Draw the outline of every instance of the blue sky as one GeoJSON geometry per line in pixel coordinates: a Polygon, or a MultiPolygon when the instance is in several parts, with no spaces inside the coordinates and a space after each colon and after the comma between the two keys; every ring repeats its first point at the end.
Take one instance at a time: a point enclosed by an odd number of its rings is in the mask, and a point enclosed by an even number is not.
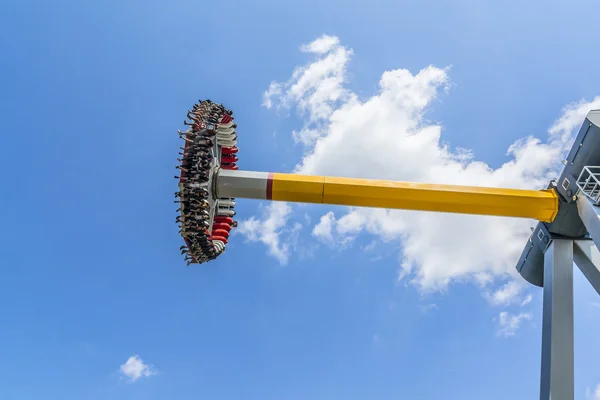
{"type": "MultiPolygon", "coordinates": [[[[554,150],[559,146],[548,131],[568,136],[568,128],[554,128],[565,110],[575,116],[600,94],[600,55],[593,49],[595,37],[585,17],[600,12],[596,1],[548,2],[387,1],[219,2],[42,2],[8,0],[0,5],[1,158],[0,237],[0,305],[0,399],[392,399],[536,398],[539,389],[541,290],[511,283],[512,248],[471,241],[480,229],[523,227],[523,222],[461,219],[454,225],[411,214],[364,214],[340,207],[296,206],[284,210],[241,199],[237,208],[245,233],[235,236],[225,255],[211,264],[187,268],[180,254],[173,199],[177,134],[187,109],[200,98],[211,98],[234,110],[239,129],[240,167],[247,170],[290,171],[296,168],[337,174],[419,178],[401,163],[367,170],[372,160],[406,159],[409,153],[368,154],[355,158],[360,145],[389,132],[402,144],[401,130],[410,128],[418,139],[437,126],[450,149],[465,148],[499,174],[443,174],[432,168],[423,180],[497,179],[496,184],[537,185],[554,165],[553,151],[532,143],[531,164],[543,158],[543,171],[501,166],[516,157],[506,151],[517,140],[533,134],[554,150]],[[366,105],[373,96],[402,121],[391,118],[374,127],[374,134],[338,148],[358,162],[332,165],[316,155],[314,137],[301,144],[291,134],[313,127],[320,138],[355,138],[347,125],[334,132],[328,114],[347,116],[357,103],[366,122],[372,117],[366,105]],[[335,76],[342,97],[325,103],[311,96],[323,81],[318,75],[297,99],[292,94],[294,68],[312,65],[330,54],[347,54],[335,76]],[[390,90],[400,95],[407,86],[415,90],[408,105],[384,102],[379,83],[385,71],[407,69],[411,75],[389,74],[392,84],[413,82],[390,90]],[[149,368],[135,382],[119,369],[135,354],[149,368]],[[264,244],[268,221],[281,223],[274,233],[285,256],[277,258],[264,244]],[[322,53],[300,51],[300,47],[325,36],[338,40],[322,53]],[[443,248],[444,240],[430,237],[430,226],[465,245],[443,248]],[[513,335],[501,335],[503,311],[510,322],[521,316],[513,335]],[[272,81],[281,89],[270,109],[262,105],[272,81]],[[466,262],[482,252],[498,255],[502,263],[466,262]],[[428,259],[421,244],[428,244],[441,261],[428,259]],[[423,106],[418,106],[423,87],[433,89],[423,106]],[[412,79],[431,64],[436,68],[423,73],[423,86],[412,79]],[[324,106],[327,115],[308,123],[324,106]],[[285,217],[268,220],[276,211],[285,217]]],[[[596,366],[600,351],[594,340],[600,327],[600,300],[576,271],[576,398],[583,399],[600,381],[596,366]]],[[[435,167],[449,167],[446,158],[435,167]]]]}

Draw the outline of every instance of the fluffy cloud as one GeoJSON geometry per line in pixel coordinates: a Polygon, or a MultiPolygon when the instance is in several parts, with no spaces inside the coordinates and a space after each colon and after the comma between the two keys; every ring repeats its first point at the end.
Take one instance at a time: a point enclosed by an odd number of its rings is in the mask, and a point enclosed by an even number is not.
{"type": "MultiPolygon", "coordinates": [[[[277,259],[282,264],[286,264],[288,260],[290,249],[290,243],[281,241],[280,237],[282,230],[285,226],[289,215],[291,211],[291,207],[285,203],[272,203],[267,208],[262,219],[258,219],[253,217],[240,223],[237,232],[245,236],[249,241],[256,242],[261,242],[267,246],[269,253],[277,259]]],[[[297,231],[299,225],[296,225],[292,231],[297,231]]]]}
{"type": "Polygon", "coordinates": [[[524,305],[531,301],[531,295],[522,300],[518,297],[525,287],[528,284],[521,279],[518,280],[511,280],[506,283],[490,295],[486,293],[486,296],[492,305],[507,305],[520,302],[524,305]],[[529,297],[529,301],[525,301],[528,299],[529,297]]]}
{"type": "Polygon", "coordinates": [[[593,391],[590,391],[589,388],[586,390],[586,398],[590,400],[600,400],[600,384],[598,384],[593,391]]]}
{"type": "Polygon", "coordinates": [[[155,369],[151,366],[144,363],[139,356],[135,355],[128,358],[126,362],[120,366],[120,373],[127,378],[132,382],[134,382],[143,377],[148,377],[157,373],[155,369]]]}
{"type": "MultiPolygon", "coordinates": [[[[304,122],[302,128],[292,133],[294,139],[304,145],[304,153],[294,169],[297,173],[438,183],[533,189],[543,189],[562,167],[560,162],[572,141],[574,128],[578,128],[588,110],[600,107],[600,96],[591,102],[583,101],[566,106],[561,116],[550,128],[545,140],[533,137],[522,138],[508,148],[509,161],[495,169],[475,159],[468,149],[451,149],[442,139],[442,126],[424,118],[432,102],[450,86],[449,69],[429,66],[415,73],[402,68],[384,72],[380,78],[378,92],[370,98],[361,99],[346,87],[346,70],[353,51],[341,45],[337,37],[324,36],[302,47],[301,51],[313,54],[314,60],[306,65],[297,67],[288,81],[272,83],[264,95],[264,105],[268,108],[295,108],[304,122]]],[[[514,266],[535,222],[521,219],[361,208],[336,208],[336,215],[330,212],[324,215],[312,231],[315,238],[328,243],[350,243],[360,232],[397,245],[402,258],[399,268],[399,278],[408,280],[422,291],[441,290],[452,282],[470,280],[486,287],[487,298],[494,304],[519,303],[523,286],[514,280],[516,272],[514,266]],[[493,294],[487,285],[499,278],[507,282],[493,294]],[[453,236],[439,227],[452,227],[453,236]]],[[[245,230],[249,239],[266,243],[270,253],[281,261],[287,259],[289,248],[282,232],[293,209],[287,205],[271,203],[269,216],[264,219],[252,218],[242,224],[258,230],[245,230]]]]}
{"type": "Polygon", "coordinates": [[[593,391],[590,390],[590,388],[587,388],[585,392],[585,398],[589,400],[600,400],[600,385],[599,383],[593,391]]]}
{"type": "Polygon", "coordinates": [[[329,52],[332,48],[339,45],[339,38],[334,36],[324,35],[309,44],[301,46],[301,51],[305,52],[321,54],[329,52]]]}
{"type": "Polygon", "coordinates": [[[530,294],[523,299],[521,303],[521,307],[522,307],[528,304],[532,301],[532,295],[530,294]]]}
{"type": "Polygon", "coordinates": [[[320,240],[326,242],[330,242],[333,240],[332,231],[332,225],[335,220],[334,214],[333,212],[329,212],[322,216],[318,224],[314,226],[312,234],[320,240]]]}
{"type": "Polygon", "coordinates": [[[532,316],[530,313],[520,313],[515,315],[505,311],[499,312],[498,323],[498,329],[497,334],[505,337],[514,336],[523,321],[527,320],[531,320],[532,316]]]}

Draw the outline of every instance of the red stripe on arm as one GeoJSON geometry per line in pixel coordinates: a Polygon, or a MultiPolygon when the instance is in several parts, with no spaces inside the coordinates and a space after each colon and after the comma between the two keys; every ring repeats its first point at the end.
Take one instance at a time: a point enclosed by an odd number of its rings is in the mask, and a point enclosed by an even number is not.
{"type": "Polygon", "coordinates": [[[272,200],[272,190],[274,173],[269,173],[267,178],[266,197],[267,200],[272,200]]]}

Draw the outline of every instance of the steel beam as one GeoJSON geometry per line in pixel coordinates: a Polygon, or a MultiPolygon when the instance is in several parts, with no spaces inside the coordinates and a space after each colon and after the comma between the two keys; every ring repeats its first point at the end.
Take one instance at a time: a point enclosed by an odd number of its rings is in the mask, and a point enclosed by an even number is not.
{"type": "Polygon", "coordinates": [[[582,193],[578,193],[576,202],[577,204],[578,214],[589,233],[597,248],[600,247],[600,207],[596,206],[592,200],[582,193]]]}
{"type": "Polygon", "coordinates": [[[266,173],[228,170],[218,170],[216,182],[216,195],[222,197],[249,198],[282,201],[398,209],[528,218],[549,222],[555,218],[558,212],[558,197],[554,190],[526,190],[403,182],[302,175],[298,174],[266,173]]]}
{"type": "Polygon", "coordinates": [[[590,240],[576,240],[574,248],[574,259],[575,263],[599,295],[600,293],[600,252],[594,243],[590,240]]]}
{"type": "Polygon", "coordinates": [[[540,400],[574,400],[574,343],[573,310],[573,240],[554,240],[550,245],[544,256],[543,320],[542,331],[542,346],[541,369],[540,400]]]}

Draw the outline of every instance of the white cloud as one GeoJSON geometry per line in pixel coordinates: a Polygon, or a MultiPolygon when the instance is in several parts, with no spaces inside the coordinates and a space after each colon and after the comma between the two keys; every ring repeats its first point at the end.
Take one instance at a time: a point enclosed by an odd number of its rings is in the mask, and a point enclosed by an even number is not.
{"type": "Polygon", "coordinates": [[[276,83],[277,82],[272,82],[269,87],[265,92],[263,96],[263,106],[264,106],[268,109],[272,108],[273,104],[271,100],[272,97],[277,96],[281,94],[281,85],[276,83]]]}
{"type": "MultiPolygon", "coordinates": [[[[556,177],[575,130],[580,126],[587,111],[593,108],[600,108],[600,96],[590,102],[581,101],[564,107],[563,114],[550,128],[546,140],[533,137],[522,138],[508,148],[509,161],[495,169],[483,162],[477,161],[468,149],[453,149],[443,142],[441,124],[424,118],[428,108],[450,86],[449,69],[430,66],[414,73],[405,69],[385,71],[380,78],[378,93],[363,100],[346,87],[346,70],[353,51],[341,45],[336,37],[324,36],[301,48],[317,57],[312,62],[296,68],[287,82],[273,82],[265,94],[265,105],[296,109],[303,120],[303,127],[292,135],[295,140],[304,144],[304,154],[294,170],[299,173],[437,183],[535,189],[545,188],[551,178],[556,177]]],[[[519,279],[514,266],[535,222],[521,219],[361,208],[336,208],[336,215],[326,213],[313,231],[313,235],[348,244],[363,231],[380,240],[394,242],[401,254],[399,279],[407,279],[423,291],[441,290],[452,282],[470,280],[485,286],[499,278],[519,279]]],[[[245,231],[247,235],[267,244],[272,254],[281,261],[285,259],[273,244],[281,240],[277,237],[293,209],[288,206],[283,206],[276,215],[260,220],[252,218],[244,223],[260,229],[258,235],[245,231]],[[266,225],[277,226],[279,230],[260,228],[266,225]]],[[[518,285],[510,282],[490,297],[499,304],[515,302],[510,296],[519,296],[518,285]]]]}
{"type": "MultiPolygon", "coordinates": [[[[264,217],[260,220],[254,217],[240,222],[238,227],[237,232],[243,235],[250,241],[257,242],[261,242],[267,246],[269,253],[273,256],[282,264],[287,264],[290,248],[290,241],[282,241],[280,235],[284,229],[291,210],[290,206],[286,203],[280,202],[273,202],[268,205],[264,211],[264,217]]],[[[297,224],[290,231],[295,234],[299,228],[297,224]]]]}
{"type": "Polygon", "coordinates": [[[499,312],[498,323],[499,327],[498,328],[497,334],[505,337],[514,336],[521,324],[525,320],[531,320],[532,316],[530,313],[520,313],[516,315],[505,311],[499,312]]]}
{"type": "Polygon", "coordinates": [[[324,242],[329,242],[333,241],[332,230],[332,223],[335,219],[333,212],[328,212],[322,216],[318,224],[314,226],[312,234],[320,240],[324,242]]]}
{"type": "Polygon", "coordinates": [[[339,46],[339,38],[334,36],[324,35],[309,44],[300,46],[300,50],[304,52],[308,52],[320,54],[326,53],[331,50],[335,46],[339,46]]]}
{"type": "Polygon", "coordinates": [[[157,373],[153,366],[148,365],[143,362],[139,356],[135,355],[128,358],[126,362],[120,366],[120,373],[124,376],[130,379],[131,382],[135,382],[142,377],[148,377],[157,373]]]}
{"type": "Polygon", "coordinates": [[[311,123],[297,132],[293,132],[294,141],[309,145],[318,139],[328,118],[335,110],[335,106],[340,102],[348,101],[353,95],[343,86],[347,64],[353,52],[339,45],[339,38],[323,36],[308,45],[301,46],[302,51],[316,54],[322,56],[314,62],[305,66],[297,67],[288,81],[284,83],[272,82],[263,97],[263,105],[267,108],[271,108],[275,100],[277,107],[287,107],[296,106],[301,115],[311,123]]]}
{"type": "Polygon", "coordinates": [[[528,304],[532,301],[532,295],[530,294],[528,294],[523,300],[520,305],[522,307],[528,304]]]}
{"type": "Polygon", "coordinates": [[[600,384],[598,384],[593,391],[593,392],[588,388],[586,391],[586,398],[589,400],[600,400],[600,384]]]}
{"type": "Polygon", "coordinates": [[[564,137],[568,137],[573,129],[581,126],[584,119],[590,109],[600,109],[600,96],[589,102],[584,101],[586,100],[581,100],[578,102],[574,102],[569,104],[563,108],[561,117],[559,118],[549,130],[549,134],[564,137]]]}
{"type": "Polygon", "coordinates": [[[491,294],[486,294],[486,296],[492,305],[509,305],[514,303],[525,302],[519,296],[520,294],[525,288],[527,284],[524,280],[520,279],[516,279],[508,282],[499,288],[491,294]]]}

